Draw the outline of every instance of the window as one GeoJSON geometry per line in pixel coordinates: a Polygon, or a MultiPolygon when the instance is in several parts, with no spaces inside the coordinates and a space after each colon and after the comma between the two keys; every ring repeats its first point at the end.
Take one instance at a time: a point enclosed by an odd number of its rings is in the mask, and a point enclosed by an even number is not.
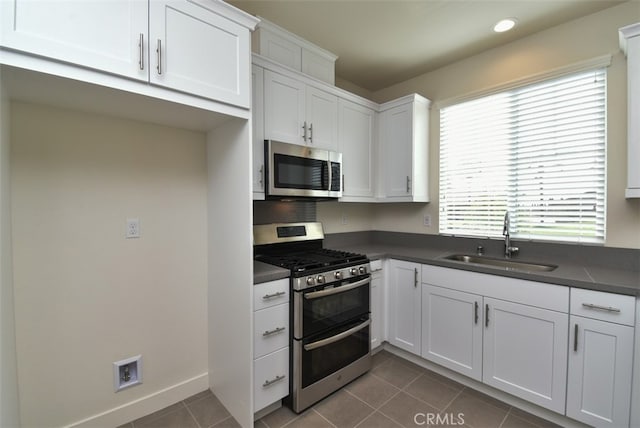
{"type": "Polygon", "coordinates": [[[510,232],[514,238],[580,242],[604,243],[605,234],[605,154],[606,132],[606,72],[604,68],[575,74],[517,88],[442,108],[440,114],[440,233],[466,236],[501,237],[504,214],[508,210],[512,221],[510,232]]]}

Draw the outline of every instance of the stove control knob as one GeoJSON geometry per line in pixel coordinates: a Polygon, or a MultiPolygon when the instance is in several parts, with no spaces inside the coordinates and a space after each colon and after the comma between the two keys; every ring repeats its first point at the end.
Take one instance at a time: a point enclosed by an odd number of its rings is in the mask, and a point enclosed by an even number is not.
{"type": "Polygon", "coordinates": [[[324,275],[318,275],[316,279],[316,282],[319,284],[321,284],[325,282],[325,278],[324,275]]]}
{"type": "Polygon", "coordinates": [[[308,277],[306,280],[306,284],[309,286],[311,286],[315,284],[315,279],[312,277],[308,277]]]}
{"type": "Polygon", "coordinates": [[[359,269],[359,273],[362,275],[367,273],[366,267],[364,266],[360,266],[359,269]]]}
{"type": "Polygon", "coordinates": [[[355,268],[351,268],[350,271],[351,276],[356,276],[358,274],[358,270],[354,267],[355,268]]]}
{"type": "Polygon", "coordinates": [[[339,280],[342,279],[342,273],[340,271],[336,271],[334,274],[335,279],[339,280]]]}

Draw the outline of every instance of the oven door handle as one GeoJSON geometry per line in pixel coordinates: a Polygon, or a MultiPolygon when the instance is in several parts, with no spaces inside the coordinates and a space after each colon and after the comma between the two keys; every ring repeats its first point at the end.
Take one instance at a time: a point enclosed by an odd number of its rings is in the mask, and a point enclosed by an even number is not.
{"type": "Polygon", "coordinates": [[[323,347],[336,342],[345,338],[365,328],[370,325],[371,321],[369,318],[368,320],[357,326],[338,334],[334,336],[311,343],[303,346],[305,351],[310,351],[317,348],[323,347]]]}
{"type": "Polygon", "coordinates": [[[333,288],[327,290],[323,290],[314,292],[305,293],[304,296],[305,299],[310,300],[344,292],[357,288],[371,282],[370,281],[370,277],[347,285],[333,288]]]}

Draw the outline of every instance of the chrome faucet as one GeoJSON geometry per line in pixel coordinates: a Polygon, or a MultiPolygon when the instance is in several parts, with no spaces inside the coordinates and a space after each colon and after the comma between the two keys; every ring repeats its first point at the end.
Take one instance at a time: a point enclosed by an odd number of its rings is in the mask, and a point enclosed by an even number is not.
{"type": "Polygon", "coordinates": [[[520,248],[516,247],[512,247],[510,243],[510,232],[509,234],[510,222],[509,213],[507,210],[504,217],[503,230],[505,249],[504,254],[506,259],[510,259],[512,255],[517,254],[520,248]]]}

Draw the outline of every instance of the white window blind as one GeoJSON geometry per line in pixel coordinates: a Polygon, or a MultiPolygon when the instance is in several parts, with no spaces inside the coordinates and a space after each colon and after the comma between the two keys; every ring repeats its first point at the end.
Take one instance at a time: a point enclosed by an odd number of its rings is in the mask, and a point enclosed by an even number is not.
{"type": "Polygon", "coordinates": [[[495,237],[501,236],[505,211],[509,211],[511,219],[511,235],[515,238],[598,243],[604,242],[605,226],[606,69],[599,69],[574,74],[510,90],[443,108],[440,115],[440,233],[453,235],[495,237]]]}

